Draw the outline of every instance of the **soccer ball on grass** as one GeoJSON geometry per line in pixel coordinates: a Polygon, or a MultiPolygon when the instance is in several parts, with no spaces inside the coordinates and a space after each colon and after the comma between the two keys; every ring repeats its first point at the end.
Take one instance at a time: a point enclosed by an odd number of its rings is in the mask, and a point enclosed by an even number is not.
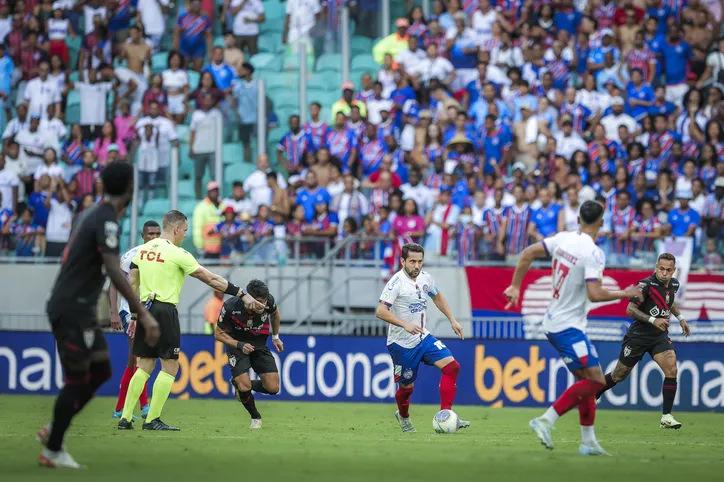
{"type": "Polygon", "coordinates": [[[458,416],[453,410],[442,410],[437,412],[432,421],[433,428],[436,433],[447,434],[455,433],[458,428],[458,416]]]}

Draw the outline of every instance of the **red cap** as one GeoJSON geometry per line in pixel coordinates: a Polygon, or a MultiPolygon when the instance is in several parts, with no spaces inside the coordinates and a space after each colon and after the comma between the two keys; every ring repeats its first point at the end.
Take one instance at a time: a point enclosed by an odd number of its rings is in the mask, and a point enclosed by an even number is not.
{"type": "Polygon", "coordinates": [[[235,215],[235,211],[233,207],[229,206],[227,206],[224,210],[223,212],[224,214],[229,213],[234,213],[235,215]]]}

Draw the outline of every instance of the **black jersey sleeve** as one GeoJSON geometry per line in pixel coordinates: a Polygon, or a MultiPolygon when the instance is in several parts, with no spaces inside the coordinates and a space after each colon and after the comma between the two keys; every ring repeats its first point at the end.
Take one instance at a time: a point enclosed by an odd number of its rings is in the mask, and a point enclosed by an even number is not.
{"type": "Polygon", "coordinates": [[[677,294],[680,287],[680,283],[676,278],[672,278],[670,282],[670,284],[672,288],[673,294],[675,295],[677,294]]]}
{"type": "Polygon", "coordinates": [[[95,234],[96,242],[99,252],[119,255],[119,244],[120,228],[111,209],[99,209],[96,216],[95,234]]]}
{"type": "Polygon", "coordinates": [[[272,314],[276,312],[278,308],[275,301],[274,297],[270,294],[267,300],[266,311],[268,314],[272,314]]]}
{"type": "Polygon", "coordinates": [[[650,289],[650,285],[647,279],[645,279],[638,282],[638,288],[642,293],[642,297],[640,300],[636,298],[631,299],[631,302],[633,302],[640,307],[647,298],[648,298],[650,289]]]}
{"type": "Polygon", "coordinates": [[[226,301],[222,307],[219,316],[217,323],[217,327],[223,330],[227,331],[231,328],[230,319],[230,315],[233,310],[232,305],[233,298],[226,301]]]}

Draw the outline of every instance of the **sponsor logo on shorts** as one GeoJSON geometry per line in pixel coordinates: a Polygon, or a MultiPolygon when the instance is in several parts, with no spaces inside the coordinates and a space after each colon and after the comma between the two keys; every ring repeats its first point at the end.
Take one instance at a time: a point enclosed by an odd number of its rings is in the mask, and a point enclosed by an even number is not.
{"type": "Polygon", "coordinates": [[[623,350],[623,354],[626,359],[630,355],[632,350],[630,346],[626,345],[623,350]]]}
{"type": "Polygon", "coordinates": [[[569,357],[563,357],[563,360],[565,364],[569,364],[573,363],[573,359],[572,359],[569,357]]]}

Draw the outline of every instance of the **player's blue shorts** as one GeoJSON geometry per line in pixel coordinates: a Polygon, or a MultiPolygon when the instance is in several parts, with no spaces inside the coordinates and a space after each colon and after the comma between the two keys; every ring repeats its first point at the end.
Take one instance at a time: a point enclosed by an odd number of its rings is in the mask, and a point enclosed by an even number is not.
{"type": "Polygon", "coordinates": [[[434,365],[438,360],[453,356],[449,349],[432,335],[428,335],[416,346],[412,348],[405,348],[395,343],[388,345],[388,350],[391,356],[394,366],[394,377],[396,383],[410,384],[415,381],[420,363],[422,362],[428,365],[434,365]]]}
{"type": "Polygon", "coordinates": [[[123,331],[128,334],[128,330],[129,324],[131,320],[131,314],[125,310],[121,310],[119,313],[120,318],[122,323],[123,331]]]}
{"type": "Polygon", "coordinates": [[[547,338],[559,353],[569,370],[574,370],[589,367],[599,366],[599,363],[597,351],[584,332],[575,328],[569,328],[561,332],[546,334],[547,338]]]}

